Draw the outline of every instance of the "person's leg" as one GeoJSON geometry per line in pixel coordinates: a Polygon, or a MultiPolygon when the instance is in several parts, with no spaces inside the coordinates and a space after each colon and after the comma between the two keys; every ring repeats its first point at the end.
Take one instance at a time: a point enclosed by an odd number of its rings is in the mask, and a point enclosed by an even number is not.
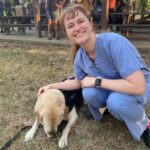
{"type": "Polygon", "coordinates": [[[56,36],[54,36],[57,40],[58,38],[58,25],[59,15],[58,17],[59,13],[59,10],[57,8],[57,10],[53,12],[54,26],[54,35],[56,36]]]}
{"type": "Polygon", "coordinates": [[[51,40],[52,40],[51,29],[52,20],[50,11],[47,9],[46,10],[46,14],[48,21],[47,25],[48,33],[48,39],[51,40]]]}
{"type": "Polygon", "coordinates": [[[48,27],[47,25],[48,31],[48,39],[51,40],[52,40],[52,35],[51,28],[52,20],[50,19],[48,19],[48,27]]]}
{"type": "Polygon", "coordinates": [[[89,109],[95,120],[101,120],[103,116],[99,111],[99,108],[102,108],[106,106],[106,100],[109,94],[109,91],[103,90],[99,88],[83,88],[82,93],[83,93],[83,97],[89,108],[89,109]]]}
{"type": "Polygon", "coordinates": [[[132,135],[135,140],[139,141],[141,136],[146,128],[148,124],[148,118],[146,114],[145,113],[144,106],[150,104],[150,94],[149,90],[150,88],[150,84],[147,84],[144,96],[133,96],[121,93],[112,92],[109,96],[107,100],[107,107],[110,113],[118,119],[124,121],[132,135]]]}
{"type": "Polygon", "coordinates": [[[55,19],[54,24],[55,36],[56,39],[58,39],[58,21],[59,20],[55,19]]]}

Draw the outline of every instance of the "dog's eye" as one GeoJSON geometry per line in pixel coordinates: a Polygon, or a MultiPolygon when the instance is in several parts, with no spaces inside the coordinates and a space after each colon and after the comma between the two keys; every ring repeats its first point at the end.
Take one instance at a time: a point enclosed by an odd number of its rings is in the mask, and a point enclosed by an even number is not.
{"type": "Polygon", "coordinates": [[[64,114],[63,115],[62,113],[61,118],[63,118],[64,114]]]}
{"type": "Polygon", "coordinates": [[[61,113],[60,119],[61,121],[64,117],[64,112],[62,115],[61,113]]]}
{"type": "Polygon", "coordinates": [[[40,120],[41,124],[43,124],[43,117],[41,115],[40,120]]]}

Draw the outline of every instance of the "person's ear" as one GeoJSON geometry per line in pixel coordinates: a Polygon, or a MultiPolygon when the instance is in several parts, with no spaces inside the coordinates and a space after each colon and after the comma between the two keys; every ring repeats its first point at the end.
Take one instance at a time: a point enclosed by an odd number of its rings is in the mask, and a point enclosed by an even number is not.
{"type": "Polygon", "coordinates": [[[93,18],[91,17],[90,22],[92,29],[93,27],[93,18]]]}

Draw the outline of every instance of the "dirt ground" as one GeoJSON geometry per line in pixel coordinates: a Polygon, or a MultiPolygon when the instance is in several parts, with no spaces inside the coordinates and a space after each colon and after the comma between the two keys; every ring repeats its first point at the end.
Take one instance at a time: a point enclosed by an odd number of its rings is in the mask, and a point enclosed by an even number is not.
{"type": "MultiPolygon", "coordinates": [[[[69,47],[65,46],[60,46],[55,44],[44,45],[28,43],[10,42],[0,42],[0,147],[20,128],[22,124],[30,124],[34,122],[33,108],[36,101],[37,95],[36,95],[38,88],[49,83],[60,81],[67,75],[72,74],[72,69],[70,63],[70,56],[69,47]]],[[[69,145],[64,149],[69,150],[145,150],[147,149],[143,141],[139,142],[134,141],[123,123],[115,119],[109,115],[105,116],[103,120],[99,121],[87,120],[85,117],[86,106],[85,105],[79,114],[79,118],[72,130],[69,137],[69,145]]],[[[27,143],[24,142],[25,135],[30,128],[22,131],[20,134],[12,143],[8,148],[8,150],[58,150],[58,140],[61,135],[60,131],[55,138],[49,139],[46,136],[43,131],[43,128],[39,128],[38,132],[33,140],[27,143]]],[[[142,55],[149,67],[150,67],[150,53],[146,52],[143,52],[142,55]]],[[[147,108],[147,112],[150,116],[150,112],[147,108]]]]}

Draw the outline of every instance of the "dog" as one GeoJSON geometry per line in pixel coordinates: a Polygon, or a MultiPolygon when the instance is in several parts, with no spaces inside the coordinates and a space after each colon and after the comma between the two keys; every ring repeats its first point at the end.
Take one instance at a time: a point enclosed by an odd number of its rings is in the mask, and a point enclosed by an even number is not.
{"type": "Polygon", "coordinates": [[[49,137],[51,137],[55,134],[57,133],[58,127],[64,119],[67,123],[63,131],[58,143],[59,148],[63,148],[67,146],[68,144],[68,136],[70,131],[72,127],[75,123],[78,117],[77,111],[80,109],[83,104],[82,89],[67,91],[68,90],[54,89],[49,89],[40,95],[37,100],[34,110],[35,116],[35,121],[28,133],[26,134],[25,139],[26,142],[32,139],[33,139],[34,136],[38,128],[39,124],[42,124],[44,129],[45,134],[49,137]]]}

